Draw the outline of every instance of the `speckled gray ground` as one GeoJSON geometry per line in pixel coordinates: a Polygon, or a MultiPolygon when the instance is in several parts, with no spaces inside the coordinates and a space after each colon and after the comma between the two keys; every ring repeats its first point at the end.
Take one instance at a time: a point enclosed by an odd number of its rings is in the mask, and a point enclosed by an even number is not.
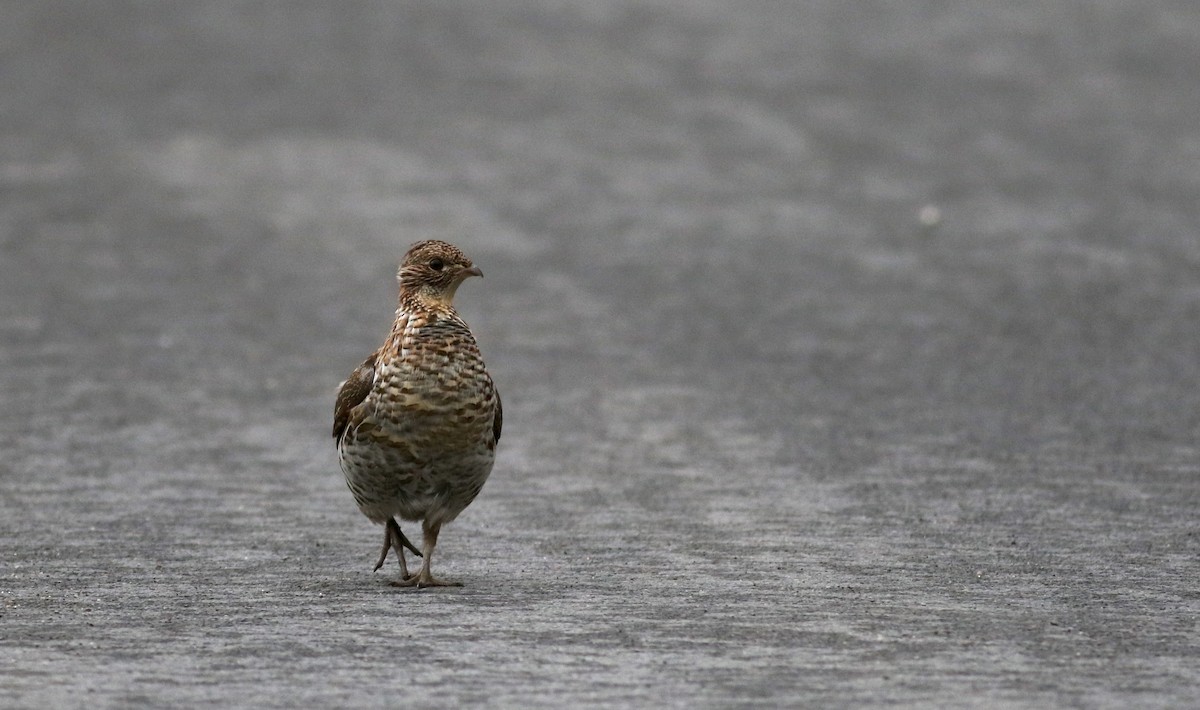
{"type": "Polygon", "coordinates": [[[775,706],[1182,707],[1200,697],[1200,451],[1200,8],[1189,0],[885,2],[442,0],[436,3],[122,3],[90,1],[4,4],[0,28],[0,707],[408,706],[775,706]],[[379,536],[344,490],[328,431],[334,387],[382,337],[393,309],[395,261],[411,241],[447,237],[465,248],[488,274],[459,293],[506,400],[506,429],[498,467],[480,499],[443,535],[437,569],[464,589],[402,592],[370,570],[379,536]]]}

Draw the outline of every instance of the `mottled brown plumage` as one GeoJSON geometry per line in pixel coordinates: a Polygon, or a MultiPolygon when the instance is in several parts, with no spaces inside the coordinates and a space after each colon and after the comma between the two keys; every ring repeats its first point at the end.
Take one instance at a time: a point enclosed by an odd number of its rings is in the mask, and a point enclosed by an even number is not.
{"type": "Polygon", "coordinates": [[[398,554],[402,575],[397,586],[442,586],[455,584],[434,579],[430,571],[432,554],[441,526],[451,521],[476,498],[492,469],[502,424],[501,400],[485,367],[473,335],[453,307],[453,296],[464,279],[483,275],[461,251],[448,243],[431,240],[412,245],[398,269],[399,305],[389,338],[342,383],[335,405],[333,435],[337,443],[342,471],[361,511],[374,522],[384,524],[384,541],[375,570],[381,567],[391,549],[398,554]],[[402,532],[394,517],[421,522],[424,535],[423,563],[419,572],[409,575],[403,547],[421,555],[402,532]]]}

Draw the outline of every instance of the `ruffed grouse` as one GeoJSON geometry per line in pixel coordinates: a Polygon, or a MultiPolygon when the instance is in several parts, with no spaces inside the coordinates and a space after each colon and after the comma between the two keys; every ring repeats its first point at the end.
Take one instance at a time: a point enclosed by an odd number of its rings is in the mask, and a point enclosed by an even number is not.
{"type": "Polygon", "coordinates": [[[432,240],[416,243],[406,252],[398,272],[399,304],[390,336],[343,383],[336,399],[333,432],[346,481],[362,513],[386,530],[376,569],[381,567],[392,549],[398,555],[402,574],[395,586],[462,586],[434,578],[429,567],[441,526],[455,519],[477,496],[491,472],[502,425],[501,401],[470,330],[451,304],[456,290],[466,278],[483,274],[461,250],[445,242],[432,240]],[[418,552],[401,530],[394,516],[410,521],[421,520],[424,536],[423,552],[418,552]],[[420,571],[410,575],[403,547],[424,558],[420,571]]]}

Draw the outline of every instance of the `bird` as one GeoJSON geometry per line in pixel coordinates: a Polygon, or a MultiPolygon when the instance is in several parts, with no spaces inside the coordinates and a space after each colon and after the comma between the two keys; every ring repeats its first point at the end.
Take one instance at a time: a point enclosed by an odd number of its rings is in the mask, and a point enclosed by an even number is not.
{"type": "Polygon", "coordinates": [[[360,511],[371,521],[384,526],[383,544],[374,570],[379,571],[392,549],[398,557],[402,577],[390,584],[401,587],[463,586],[433,577],[430,565],[441,527],[453,521],[477,497],[492,471],[503,420],[501,399],[470,328],[454,308],[453,300],[460,285],[468,278],[484,274],[458,247],[438,239],[415,242],[404,255],[397,272],[399,298],[391,331],[382,345],[363,361],[341,385],[335,401],[333,431],[342,472],[360,511]],[[396,519],[421,522],[424,543],[419,551],[403,532],[396,519]],[[422,558],[420,570],[410,575],[404,549],[422,558]]]}

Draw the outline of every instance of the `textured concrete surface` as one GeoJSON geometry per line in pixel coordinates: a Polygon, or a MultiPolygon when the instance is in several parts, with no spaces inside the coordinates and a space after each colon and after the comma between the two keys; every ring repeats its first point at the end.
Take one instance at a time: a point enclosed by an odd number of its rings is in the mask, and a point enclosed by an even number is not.
{"type": "Polygon", "coordinates": [[[1200,697],[1200,477],[1200,83],[1200,9],[1189,0],[883,2],[444,0],[434,3],[7,2],[0,10],[0,707],[460,706],[779,706],[1182,707],[1200,697]],[[443,237],[462,245],[487,274],[458,295],[505,397],[506,427],[498,466],[479,500],[441,536],[438,569],[462,590],[397,591],[370,570],[381,533],[354,510],[328,435],[334,387],[384,335],[393,307],[395,261],[412,240],[443,237]]]}

